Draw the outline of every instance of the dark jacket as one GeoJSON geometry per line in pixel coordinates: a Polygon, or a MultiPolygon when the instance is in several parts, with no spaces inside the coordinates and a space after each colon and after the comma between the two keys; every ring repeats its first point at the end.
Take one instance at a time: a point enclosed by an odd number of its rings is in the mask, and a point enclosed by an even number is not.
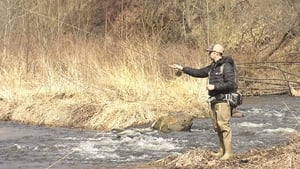
{"type": "Polygon", "coordinates": [[[215,85],[215,89],[211,91],[209,91],[209,95],[212,96],[217,96],[221,94],[226,94],[234,92],[236,92],[237,88],[236,70],[234,62],[232,58],[228,56],[227,57],[223,56],[221,59],[216,62],[212,62],[209,66],[203,68],[197,69],[189,67],[185,67],[183,68],[183,72],[189,75],[194,77],[203,78],[208,77],[209,83],[209,84],[214,85],[215,85]],[[224,64],[223,68],[221,68],[223,64],[224,64]]]}

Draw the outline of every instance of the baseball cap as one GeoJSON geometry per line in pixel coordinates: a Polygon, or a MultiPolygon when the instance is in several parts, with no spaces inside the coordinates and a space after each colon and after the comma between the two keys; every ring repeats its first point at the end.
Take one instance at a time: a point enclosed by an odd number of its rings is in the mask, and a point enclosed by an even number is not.
{"type": "Polygon", "coordinates": [[[206,49],[206,51],[215,52],[217,52],[223,54],[224,51],[224,47],[222,45],[218,44],[213,44],[209,46],[210,47],[206,49]]]}

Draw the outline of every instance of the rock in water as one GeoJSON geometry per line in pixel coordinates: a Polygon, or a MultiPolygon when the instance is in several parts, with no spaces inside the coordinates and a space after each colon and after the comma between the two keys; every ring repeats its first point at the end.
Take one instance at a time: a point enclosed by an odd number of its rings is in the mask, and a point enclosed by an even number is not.
{"type": "Polygon", "coordinates": [[[153,129],[158,130],[163,132],[180,131],[190,131],[192,125],[193,117],[190,115],[186,113],[180,112],[176,112],[174,113],[169,113],[168,115],[158,118],[151,126],[153,129]]]}

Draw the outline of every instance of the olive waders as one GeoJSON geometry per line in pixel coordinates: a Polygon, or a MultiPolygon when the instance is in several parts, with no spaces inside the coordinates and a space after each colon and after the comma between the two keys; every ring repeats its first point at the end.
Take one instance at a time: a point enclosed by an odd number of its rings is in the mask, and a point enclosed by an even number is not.
{"type": "Polygon", "coordinates": [[[211,117],[213,122],[213,126],[218,135],[220,143],[220,148],[218,152],[216,153],[214,152],[210,154],[217,157],[220,157],[220,160],[226,160],[232,157],[233,154],[232,149],[232,132],[230,127],[231,109],[230,105],[225,102],[221,102],[223,103],[219,103],[213,104],[211,106],[211,117]]]}

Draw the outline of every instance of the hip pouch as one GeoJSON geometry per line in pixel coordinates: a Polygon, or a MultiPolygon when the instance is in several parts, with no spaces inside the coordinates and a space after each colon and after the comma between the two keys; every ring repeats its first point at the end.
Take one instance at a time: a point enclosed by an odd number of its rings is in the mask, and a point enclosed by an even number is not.
{"type": "Polygon", "coordinates": [[[232,108],[236,108],[238,106],[242,104],[243,100],[243,96],[240,92],[236,92],[234,93],[226,94],[225,97],[227,98],[225,98],[232,108]]]}

